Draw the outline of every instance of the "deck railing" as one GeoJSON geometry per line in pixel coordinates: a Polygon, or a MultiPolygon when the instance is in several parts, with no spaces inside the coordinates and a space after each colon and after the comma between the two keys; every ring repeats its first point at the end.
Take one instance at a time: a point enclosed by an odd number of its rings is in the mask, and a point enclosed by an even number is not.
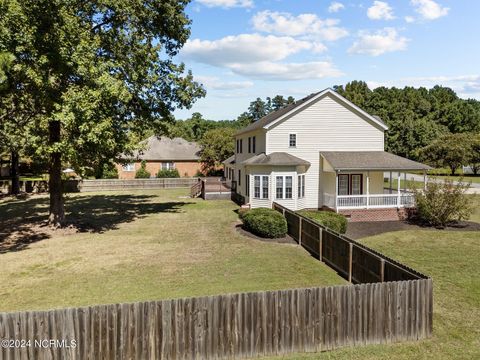
{"type": "Polygon", "coordinates": [[[415,202],[413,193],[405,192],[404,193],[390,194],[381,194],[359,195],[341,195],[337,196],[336,207],[337,209],[376,208],[397,208],[410,207],[414,206],[415,202]]]}

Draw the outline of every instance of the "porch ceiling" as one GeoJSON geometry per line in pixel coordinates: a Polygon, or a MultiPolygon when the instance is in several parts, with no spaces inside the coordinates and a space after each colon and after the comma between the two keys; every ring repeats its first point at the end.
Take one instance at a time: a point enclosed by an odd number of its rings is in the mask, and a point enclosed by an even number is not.
{"type": "Polygon", "coordinates": [[[428,170],[432,168],[424,164],[383,151],[337,151],[335,152],[320,152],[321,156],[329,163],[334,170],[339,171],[364,170],[393,171],[411,171],[428,170]]]}

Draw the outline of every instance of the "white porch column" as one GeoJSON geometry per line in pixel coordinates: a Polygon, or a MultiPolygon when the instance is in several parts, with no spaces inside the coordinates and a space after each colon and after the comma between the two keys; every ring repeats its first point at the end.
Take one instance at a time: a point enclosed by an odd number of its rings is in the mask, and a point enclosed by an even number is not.
{"type": "Polygon", "coordinates": [[[390,171],[389,184],[389,194],[392,194],[393,190],[392,189],[393,184],[392,171],[390,171]]]}
{"type": "Polygon", "coordinates": [[[428,178],[427,173],[428,172],[424,171],[424,191],[426,191],[427,187],[427,182],[428,178]]]}
{"type": "Polygon", "coordinates": [[[366,204],[367,210],[369,207],[369,196],[370,180],[369,171],[367,171],[366,184],[366,204]]]}
{"type": "Polygon", "coordinates": [[[401,188],[401,172],[398,172],[397,181],[398,181],[397,186],[397,208],[400,208],[401,200],[401,192],[400,194],[401,188]]]}
{"type": "Polygon", "coordinates": [[[406,193],[407,187],[407,174],[408,173],[404,172],[404,183],[403,190],[404,188],[404,193],[406,193]]]}
{"type": "Polygon", "coordinates": [[[339,189],[338,171],[335,171],[335,178],[336,176],[335,183],[335,211],[338,212],[338,187],[339,189]]]}

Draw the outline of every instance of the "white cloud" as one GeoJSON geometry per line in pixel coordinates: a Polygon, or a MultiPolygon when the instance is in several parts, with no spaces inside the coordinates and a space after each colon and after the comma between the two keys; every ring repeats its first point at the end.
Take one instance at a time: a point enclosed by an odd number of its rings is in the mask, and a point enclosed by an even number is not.
{"type": "MultiPolygon", "coordinates": [[[[327,61],[285,63],[281,61],[292,55],[303,51],[320,52],[325,50],[324,45],[318,43],[296,39],[285,36],[281,37],[272,35],[264,36],[257,34],[242,34],[234,36],[228,36],[224,38],[212,41],[195,39],[187,42],[181,53],[182,57],[213,66],[226,68],[235,74],[257,79],[272,80],[295,80],[338,76],[342,74],[331,62],[327,61]]],[[[218,84],[216,88],[243,85],[244,84],[218,84]]],[[[212,84],[216,85],[212,79],[207,79],[212,84]]]]}
{"type": "Polygon", "coordinates": [[[428,20],[433,20],[447,15],[449,11],[449,8],[443,7],[439,4],[432,0],[411,0],[411,4],[414,6],[415,10],[423,19],[428,20]]]}
{"type": "Polygon", "coordinates": [[[252,64],[232,64],[231,69],[237,74],[263,80],[280,81],[318,79],[328,77],[337,77],[345,75],[339,70],[330,61],[297,63],[278,63],[266,61],[252,64]]]}
{"type": "Polygon", "coordinates": [[[373,5],[367,10],[367,15],[370,19],[377,20],[391,20],[395,18],[393,14],[393,9],[387,2],[379,1],[374,1],[373,5]]]}
{"type": "Polygon", "coordinates": [[[250,8],[254,6],[253,0],[197,0],[197,2],[204,5],[208,7],[219,7],[228,8],[239,7],[250,8]]]}
{"type": "Polygon", "coordinates": [[[405,18],[404,18],[407,23],[413,23],[415,20],[415,18],[411,16],[405,16],[405,18]]]}
{"type": "Polygon", "coordinates": [[[352,54],[365,54],[373,56],[378,56],[385,53],[405,50],[407,47],[408,39],[400,36],[394,28],[384,28],[373,33],[364,31],[360,31],[357,41],[349,48],[348,52],[352,54]]]}
{"type": "Polygon", "coordinates": [[[257,34],[239,34],[241,35],[229,36],[214,41],[196,39],[187,41],[181,53],[185,57],[195,61],[217,66],[222,66],[234,63],[251,63],[263,61],[277,61],[282,60],[291,55],[306,50],[310,50],[318,52],[321,48],[321,45],[306,41],[300,40],[285,36],[281,37],[271,35],[265,36],[257,34]]]}
{"type": "Polygon", "coordinates": [[[318,40],[333,41],[337,40],[348,35],[348,30],[338,26],[340,20],[334,19],[321,19],[315,14],[306,13],[295,16],[289,13],[274,12],[266,10],[258,13],[252,19],[253,25],[255,29],[262,32],[271,33],[282,35],[295,36],[304,36],[313,37],[318,40]]]}
{"type": "Polygon", "coordinates": [[[250,81],[224,81],[217,77],[211,76],[203,76],[195,76],[195,80],[205,85],[207,89],[214,90],[233,90],[244,89],[253,87],[254,83],[250,81]]]}
{"type": "Polygon", "coordinates": [[[333,13],[335,13],[345,8],[345,7],[342,3],[338,2],[332,2],[328,8],[328,12],[333,13]]]}

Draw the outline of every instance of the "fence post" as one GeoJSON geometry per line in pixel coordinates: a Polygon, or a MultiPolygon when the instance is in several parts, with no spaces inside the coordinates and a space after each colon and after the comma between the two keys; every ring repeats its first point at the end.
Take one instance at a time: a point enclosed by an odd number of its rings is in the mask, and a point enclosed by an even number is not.
{"type": "Polygon", "coordinates": [[[352,262],[353,258],[353,243],[349,243],[349,271],[348,280],[351,284],[352,280],[352,274],[353,266],[352,262]]]}
{"type": "Polygon", "coordinates": [[[323,229],[320,227],[318,227],[319,231],[319,261],[322,261],[323,239],[323,229]]]}
{"type": "Polygon", "coordinates": [[[385,260],[382,258],[381,257],[381,262],[380,266],[381,264],[380,271],[380,281],[383,282],[384,282],[384,276],[385,264],[385,260]]]}
{"type": "Polygon", "coordinates": [[[298,234],[299,244],[301,247],[302,243],[302,223],[303,221],[301,217],[297,217],[299,218],[299,234],[298,234]]]}

